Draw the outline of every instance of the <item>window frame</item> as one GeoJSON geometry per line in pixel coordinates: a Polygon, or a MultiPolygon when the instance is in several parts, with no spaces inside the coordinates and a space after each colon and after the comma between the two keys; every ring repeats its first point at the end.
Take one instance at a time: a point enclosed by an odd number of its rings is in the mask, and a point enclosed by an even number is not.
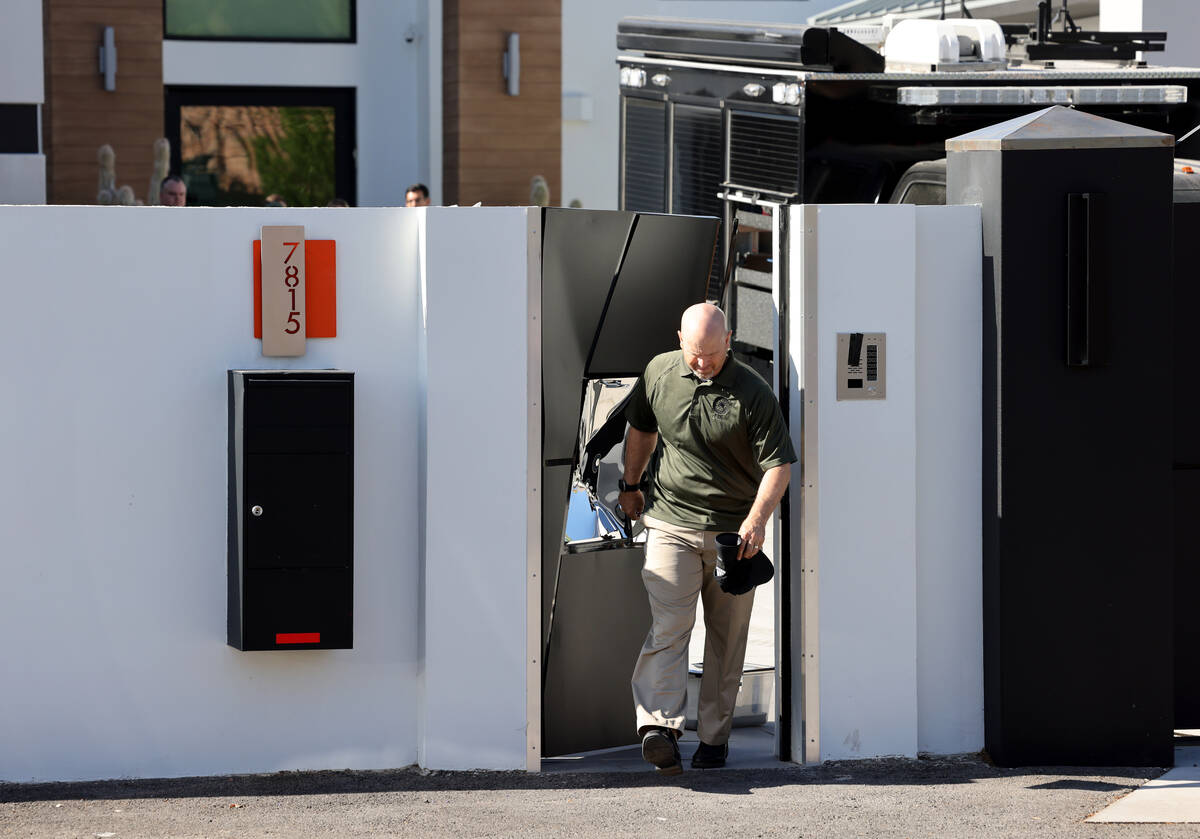
{"type": "Polygon", "coordinates": [[[352,87],[269,87],[165,85],[164,135],[170,142],[170,173],[182,174],[182,153],[180,140],[181,108],[187,106],[333,107],[336,121],[334,134],[335,194],[357,207],[357,89],[352,87]]]}
{"type": "Polygon", "coordinates": [[[167,29],[167,0],[162,0],[162,24],[164,41],[228,42],[257,43],[340,44],[350,44],[357,43],[357,0],[350,0],[350,32],[348,38],[322,38],[318,37],[306,38],[284,37],[242,36],[184,35],[170,35],[167,29]]]}

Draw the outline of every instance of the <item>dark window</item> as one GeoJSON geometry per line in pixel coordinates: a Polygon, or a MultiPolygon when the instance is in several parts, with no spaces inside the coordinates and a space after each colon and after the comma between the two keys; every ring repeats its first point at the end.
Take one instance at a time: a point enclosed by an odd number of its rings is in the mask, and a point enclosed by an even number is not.
{"type": "Polygon", "coordinates": [[[34,104],[0,104],[0,154],[39,154],[38,115],[38,106],[34,104]]]}
{"type": "Polygon", "coordinates": [[[649,212],[666,212],[666,107],[664,102],[644,100],[630,97],[624,99],[623,146],[624,159],[623,174],[622,209],[649,212]]]}
{"type": "Polygon", "coordinates": [[[355,0],[164,0],[164,33],[166,38],[181,39],[351,42],[355,40],[355,0]]]}
{"type": "Polygon", "coordinates": [[[168,87],[166,101],[166,135],[171,144],[171,170],[182,175],[188,189],[189,206],[263,206],[266,197],[276,193],[290,206],[324,206],[334,197],[355,204],[354,129],[354,90],[342,88],[212,88],[168,87]]]}
{"type": "Polygon", "coordinates": [[[908,184],[898,203],[917,205],[945,205],[946,184],[923,181],[913,181],[908,184]]]}
{"type": "Polygon", "coordinates": [[[867,158],[852,158],[840,157],[822,158],[811,152],[807,161],[804,184],[804,199],[806,203],[877,203],[880,199],[885,181],[891,169],[888,163],[867,158]]]}

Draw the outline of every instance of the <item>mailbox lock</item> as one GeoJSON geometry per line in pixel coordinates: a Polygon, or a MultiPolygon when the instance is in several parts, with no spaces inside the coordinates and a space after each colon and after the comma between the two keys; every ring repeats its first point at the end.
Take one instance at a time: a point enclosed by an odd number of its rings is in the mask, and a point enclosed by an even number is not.
{"type": "Polygon", "coordinates": [[[263,508],[259,505],[254,505],[251,509],[251,513],[256,517],[262,516],[263,512],[263,508]]]}

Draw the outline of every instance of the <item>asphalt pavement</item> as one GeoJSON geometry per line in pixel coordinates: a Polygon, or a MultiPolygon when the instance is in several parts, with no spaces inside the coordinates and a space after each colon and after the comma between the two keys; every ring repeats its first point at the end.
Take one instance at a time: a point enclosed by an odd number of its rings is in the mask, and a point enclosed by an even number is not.
{"type": "Polygon", "coordinates": [[[411,768],[388,771],[293,772],[262,775],[48,784],[0,784],[0,837],[357,837],[773,837],[837,839],[844,837],[1052,837],[1056,839],[1197,836],[1198,826],[1162,824],[1087,824],[1083,820],[1162,772],[1160,768],[1109,768],[999,769],[976,757],[928,760],[872,760],[767,769],[687,771],[675,778],[661,778],[652,773],[608,773],[434,772],[411,768]]]}

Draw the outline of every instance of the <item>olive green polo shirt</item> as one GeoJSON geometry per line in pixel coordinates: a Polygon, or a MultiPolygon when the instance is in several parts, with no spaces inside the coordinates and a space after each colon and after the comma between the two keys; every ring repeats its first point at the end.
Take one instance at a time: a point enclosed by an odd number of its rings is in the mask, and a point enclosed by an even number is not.
{"type": "Polygon", "coordinates": [[[729,355],[719,374],[710,381],[701,380],[686,364],[681,350],[655,356],[638,379],[625,412],[629,425],[643,432],[658,433],[662,451],[647,500],[646,512],[663,521],[707,531],[736,531],[749,513],[764,473],[772,467],[797,461],[780,406],[768,384],[753,369],[729,355]]]}

